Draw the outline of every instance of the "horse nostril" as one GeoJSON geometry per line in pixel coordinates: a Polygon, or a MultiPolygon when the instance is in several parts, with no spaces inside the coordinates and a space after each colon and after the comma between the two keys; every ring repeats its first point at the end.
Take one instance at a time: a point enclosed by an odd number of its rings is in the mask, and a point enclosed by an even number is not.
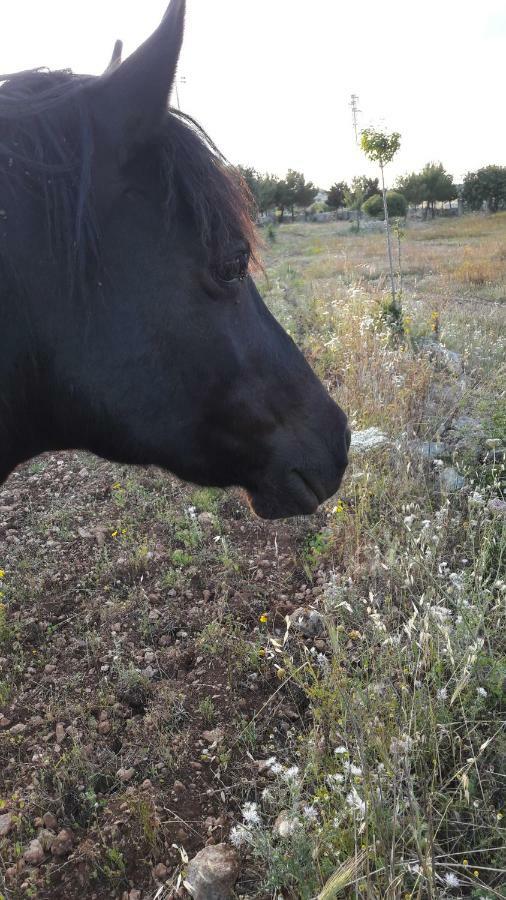
{"type": "Polygon", "coordinates": [[[351,431],[349,427],[346,427],[345,434],[346,447],[347,451],[349,451],[351,443],[351,431]]]}

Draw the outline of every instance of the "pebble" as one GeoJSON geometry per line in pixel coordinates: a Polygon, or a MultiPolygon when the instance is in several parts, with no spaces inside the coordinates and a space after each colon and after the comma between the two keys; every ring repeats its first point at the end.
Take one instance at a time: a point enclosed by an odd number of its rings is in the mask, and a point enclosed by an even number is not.
{"type": "Polygon", "coordinates": [[[168,873],[168,869],[163,863],[159,863],[153,868],[152,873],[154,877],[159,880],[162,880],[166,878],[168,873]]]}
{"type": "Polygon", "coordinates": [[[125,782],[130,781],[135,773],[135,768],[125,768],[121,767],[116,773],[116,777],[118,777],[120,781],[125,782]]]}
{"type": "Polygon", "coordinates": [[[12,828],[14,824],[12,815],[9,813],[5,813],[7,814],[0,815],[0,837],[5,837],[9,833],[12,828]]]}
{"type": "Polygon", "coordinates": [[[206,846],[190,861],[185,886],[195,900],[227,900],[233,896],[233,889],[239,875],[240,869],[239,857],[235,849],[224,843],[206,846]]]}
{"type": "Polygon", "coordinates": [[[306,607],[298,607],[290,616],[290,623],[293,629],[297,631],[305,637],[314,637],[320,635],[325,629],[324,621],[322,615],[316,610],[306,607]]]}
{"type": "Polygon", "coordinates": [[[47,812],[43,814],[42,820],[44,827],[53,831],[57,831],[58,823],[56,817],[51,812],[47,812]]]}
{"type": "Polygon", "coordinates": [[[30,843],[28,849],[23,853],[23,858],[27,865],[32,866],[37,866],[44,860],[45,856],[43,848],[39,840],[34,838],[30,843]]]}
{"type": "Polygon", "coordinates": [[[70,830],[65,828],[60,830],[54,839],[51,846],[51,852],[53,856],[60,857],[68,855],[72,849],[74,836],[70,830]]]}

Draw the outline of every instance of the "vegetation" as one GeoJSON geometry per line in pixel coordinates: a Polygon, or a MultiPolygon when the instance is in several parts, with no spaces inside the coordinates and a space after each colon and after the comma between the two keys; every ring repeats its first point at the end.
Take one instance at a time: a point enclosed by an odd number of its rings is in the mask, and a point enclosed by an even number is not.
{"type": "Polygon", "coordinates": [[[485,203],[489,211],[495,213],[506,206],[506,166],[491,165],[480,169],[476,172],[470,172],[465,176],[462,195],[465,203],[473,210],[480,210],[485,203]]]}
{"type": "Polygon", "coordinates": [[[506,438],[505,374],[506,212],[413,223],[402,238],[404,337],[394,343],[381,311],[389,295],[383,235],[372,231],[354,237],[346,223],[280,225],[265,251],[266,279],[258,279],[264,297],[350,416],[355,441],[342,491],[314,517],[280,522],[257,521],[237,492],[195,488],[154,469],[130,469],[75,452],[48,454],[20,468],[3,487],[0,499],[0,816],[10,817],[10,830],[0,841],[0,892],[9,897],[119,897],[137,890],[144,896],[170,896],[187,875],[187,861],[209,841],[233,843],[242,857],[237,897],[396,900],[494,900],[505,896],[504,689],[506,675],[504,457],[506,438]],[[61,827],[72,832],[72,851],[60,857],[46,849],[36,867],[23,861],[32,839],[47,843],[61,827]],[[299,624],[304,611],[316,612],[314,631],[305,633],[299,624]],[[451,467],[465,481],[446,488],[443,473],[451,467]]]}
{"type": "MultiPolygon", "coordinates": [[[[396,191],[386,191],[386,198],[388,213],[389,217],[402,217],[406,215],[407,211],[407,203],[405,197],[400,193],[396,191]]],[[[375,194],[363,203],[363,210],[366,214],[375,218],[384,219],[384,210],[383,199],[380,194],[375,194]]]]}

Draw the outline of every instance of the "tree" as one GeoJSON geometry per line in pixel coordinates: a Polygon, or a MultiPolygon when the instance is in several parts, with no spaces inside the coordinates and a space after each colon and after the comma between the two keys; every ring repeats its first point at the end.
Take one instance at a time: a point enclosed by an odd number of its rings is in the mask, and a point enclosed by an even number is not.
{"type": "Polygon", "coordinates": [[[363,203],[365,198],[364,193],[364,179],[361,177],[354,177],[350,187],[346,186],[345,199],[345,204],[348,209],[356,211],[356,228],[358,232],[360,229],[360,216],[363,203]]]}
{"type": "Polygon", "coordinates": [[[258,175],[258,206],[261,213],[266,213],[276,207],[277,203],[277,199],[279,180],[276,176],[268,174],[258,175]]]}
{"type": "Polygon", "coordinates": [[[290,209],[293,220],[295,206],[306,208],[312,203],[319,190],[310,182],[306,182],[303,174],[294,170],[289,169],[284,181],[286,188],[285,196],[286,202],[286,206],[290,209]]]}
{"type": "Polygon", "coordinates": [[[431,162],[426,164],[420,175],[422,187],[422,197],[427,205],[426,209],[431,209],[433,219],[435,215],[435,203],[438,201],[444,202],[454,200],[458,195],[458,191],[451,174],[447,173],[442,163],[431,162]]]}
{"type": "Polygon", "coordinates": [[[384,174],[384,168],[394,157],[400,146],[400,134],[396,132],[389,134],[369,128],[363,131],[361,135],[361,147],[368,159],[379,164],[381,175],[384,216],[386,229],[392,296],[392,305],[396,310],[395,280],[394,276],[390,228],[384,174]]]}
{"type": "Polygon", "coordinates": [[[326,202],[326,205],[331,209],[336,210],[345,206],[346,199],[346,194],[349,190],[347,185],[343,182],[339,182],[332,185],[329,190],[326,202]]]}
{"type": "Polygon", "coordinates": [[[506,207],[506,166],[491,165],[480,169],[476,172],[470,172],[465,175],[462,195],[464,202],[474,210],[480,210],[486,201],[489,212],[493,213],[506,207]]]}
{"type": "MultiPolygon", "coordinates": [[[[405,217],[407,210],[407,203],[405,198],[401,193],[394,191],[387,191],[386,195],[387,201],[387,207],[389,216],[396,217],[405,217]]],[[[384,219],[383,197],[379,194],[375,194],[364,202],[362,209],[366,214],[375,218],[384,219]]]]}
{"type": "Polygon", "coordinates": [[[416,209],[423,201],[423,185],[421,175],[418,173],[413,172],[397,178],[396,187],[401,194],[405,197],[409,205],[413,205],[416,209]]]}

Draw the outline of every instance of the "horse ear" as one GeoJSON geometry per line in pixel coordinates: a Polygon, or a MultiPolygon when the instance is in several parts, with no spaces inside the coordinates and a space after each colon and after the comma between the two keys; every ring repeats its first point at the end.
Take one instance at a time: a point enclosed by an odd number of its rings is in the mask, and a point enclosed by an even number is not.
{"type": "Polygon", "coordinates": [[[120,40],[116,40],[110,61],[105,71],[105,72],[109,72],[114,70],[121,64],[121,60],[123,47],[123,42],[120,40]]]}
{"type": "Polygon", "coordinates": [[[99,132],[118,149],[123,158],[131,156],[137,147],[150,140],[163,120],[174,79],[183,37],[185,8],[185,0],[171,0],[160,25],[150,37],[130,56],[120,65],[110,66],[103,75],[93,81],[90,87],[92,98],[92,110],[99,132]]]}

